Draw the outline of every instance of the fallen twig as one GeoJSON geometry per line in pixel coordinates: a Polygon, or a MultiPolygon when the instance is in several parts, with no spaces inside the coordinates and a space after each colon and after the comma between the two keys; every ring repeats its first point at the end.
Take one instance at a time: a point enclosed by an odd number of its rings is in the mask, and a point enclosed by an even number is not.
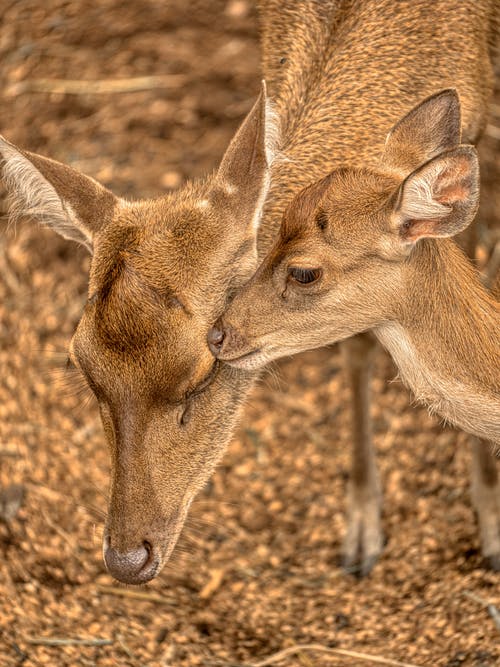
{"type": "Polygon", "coordinates": [[[135,660],[135,657],[133,653],[127,645],[122,634],[117,634],[116,637],[118,643],[127,656],[131,659],[135,660]]]}
{"type": "Polygon", "coordinates": [[[33,637],[25,637],[24,641],[29,644],[33,645],[52,646],[107,646],[113,644],[113,640],[101,638],[55,638],[33,637]]]}
{"type": "Polygon", "coordinates": [[[500,631],[500,612],[498,608],[492,603],[478,595],[468,590],[464,590],[463,595],[476,602],[483,606],[487,611],[492,619],[496,628],[500,631]]]}
{"type": "Polygon", "coordinates": [[[208,581],[202,589],[199,594],[199,598],[203,600],[207,600],[217,591],[221,584],[225,574],[225,570],[221,568],[216,568],[210,571],[210,577],[208,581]]]}
{"type": "Polygon", "coordinates": [[[28,654],[21,650],[19,646],[15,642],[11,641],[11,645],[17,656],[19,663],[21,664],[29,658],[28,654]]]}
{"type": "Polygon", "coordinates": [[[34,92],[43,93],[54,93],[76,95],[119,93],[134,92],[162,88],[174,88],[179,87],[186,83],[187,76],[179,74],[157,75],[118,79],[108,79],[87,81],[83,80],[49,79],[43,78],[29,79],[13,84],[6,89],[5,94],[9,96],[17,96],[22,94],[34,92]]]}
{"type": "Polygon", "coordinates": [[[405,663],[380,656],[344,649],[329,648],[319,644],[307,644],[301,645],[299,644],[280,651],[258,662],[248,663],[233,667],[265,667],[279,662],[292,655],[307,651],[312,651],[332,655],[330,656],[348,657],[388,666],[397,667],[420,667],[411,663],[405,663]]]}
{"type": "Polygon", "coordinates": [[[146,591],[140,591],[124,588],[97,584],[96,589],[100,592],[108,594],[143,600],[163,604],[167,604],[171,605],[177,602],[174,598],[170,598],[154,593],[150,593],[146,591]]]}

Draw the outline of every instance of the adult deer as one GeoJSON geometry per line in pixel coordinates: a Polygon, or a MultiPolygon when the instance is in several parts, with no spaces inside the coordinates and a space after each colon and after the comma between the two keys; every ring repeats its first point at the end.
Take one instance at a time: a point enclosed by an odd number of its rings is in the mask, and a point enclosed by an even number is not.
{"type": "MultiPolygon", "coordinates": [[[[449,0],[400,3],[397,13],[392,0],[268,1],[261,5],[263,67],[281,127],[280,157],[273,164],[273,185],[269,186],[274,127],[268,116],[264,91],[231,143],[216,174],[155,201],[125,202],[95,182],[61,164],[23,151],[4,141],[0,147],[4,176],[11,191],[14,215],[30,215],[92,251],[88,301],[70,347],[71,360],[82,370],[98,400],[112,461],[111,497],[104,541],[104,558],[110,572],[122,582],[143,583],[156,575],[172,552],[191,501],[210,474],[228,442],[240,407],[257,374],[215,362],[207,344],[207,333],[234,294],[256,268],[257,252],[264,257],[277,232],[283,211],[298,190],[332,170],[339,162],[367,161],[382,144],[388,129],[417,99],[447,85],[457,85],[464,104],[464,133],[470,142],[479,138],[492,82],[488,45],[495,1],[456,3],[449,0]]],[[[353,488],[376,490],[376,479],[358,479],[357,462],[371,452],[370,426],[366,404],[367,371],[359,366],[360,343],[353,342],[350,356],[356,393],[353,488]]],[[[350,533],[358,537],[347,548],[347,559],[354,559],[360,545],[367,565],[381,548],[378,504],[368,495],[354,497],[350,533]]]]}

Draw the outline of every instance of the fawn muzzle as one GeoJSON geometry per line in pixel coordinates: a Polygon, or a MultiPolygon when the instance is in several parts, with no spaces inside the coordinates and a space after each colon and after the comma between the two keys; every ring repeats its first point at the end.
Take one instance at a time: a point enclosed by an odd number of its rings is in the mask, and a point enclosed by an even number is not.
{"type": "Polygon", "coordinates": [[[209,332],[207,338],[208,344],[211,351],[217,359],[229,362],[235,361],[253,354],[258,350],[251,349],[247,340],[240,332],[228,324],[224,324],[223,320],[219,320],[209,332]]]}

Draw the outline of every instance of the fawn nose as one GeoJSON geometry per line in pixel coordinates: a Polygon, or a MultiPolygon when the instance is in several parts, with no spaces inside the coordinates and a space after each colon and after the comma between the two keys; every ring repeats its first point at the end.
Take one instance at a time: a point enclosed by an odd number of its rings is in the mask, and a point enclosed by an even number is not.
{"type": "Polygon", "coordinates": [[[225,333],[220,320],[209,330],[207,337],[208,344],[210,349],[212,353],[216,356],[220,353],[225,337],[225,333]]]}
{"type": "Polygon", "coordinates": [[[141,545],[123,552],[119,551],[111,545],[109,537],[106,537],[104,547],[104,558],[107,569],[112,576],[123,583],[132,584],[142,584],[148,582],[156,575],[159,566],[159,562],[154,553],[152,545],[145,540],[141,545]]]}

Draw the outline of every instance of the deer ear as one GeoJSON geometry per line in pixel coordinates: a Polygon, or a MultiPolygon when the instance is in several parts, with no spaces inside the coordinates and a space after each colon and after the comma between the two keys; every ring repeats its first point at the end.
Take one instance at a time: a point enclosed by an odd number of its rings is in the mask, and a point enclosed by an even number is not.
{"type": "Polygon", "coordinates": [[[8,193],[9,217],[13,220],[29,217],[53,229],[65,238],[82,243],[91,253],[94,234],[111,220],[118,198],[92,178],[85,176],[72,168],[53,160],[21,150],[0,137],[0,173],[8,193]]]}
{"type": "Polygon", "coordinates": [[[396,201],[392,215],[392,226],[396,229],[401,240],[407,247],[422,238],[433,238],[454,236],[465,229],[473,220],[479,204],[479,170],[477,153],[474,147],[464,145],[446,152],[431,160],[409,175],[401,185],[396,194],[396,201]]]}
{"type": "Polygon", "coordinates": [[[250,220],[254,232],[259,226],[261,212],[270,183],[270,169],[274,156],[278,139],[278,130],[277,119],[270,106],[266,93],[266,86],[263,80],[259,97],[233,138],[223,157],[215,179],[214,194],[219,197],[221,191],[229,210],[237,215],[233,216],[247,226],[250,220]]]}
{"type": "Polygon", "coordinates": [[[395,125],[387,137],[382,160],[384,165],[406,175],[427,161],[443,152],[460,144],[461,136],[461,119],[459,98],[455,89],[447,89],[429,97],[415,107],[395,125]]]}

